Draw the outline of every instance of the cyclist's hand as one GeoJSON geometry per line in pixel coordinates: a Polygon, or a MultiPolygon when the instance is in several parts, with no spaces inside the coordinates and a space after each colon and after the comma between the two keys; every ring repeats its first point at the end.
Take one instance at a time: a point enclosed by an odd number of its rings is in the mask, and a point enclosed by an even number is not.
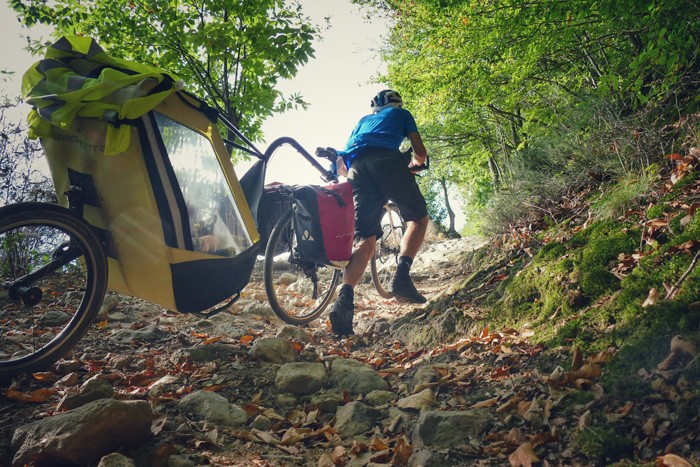
{"type": "Polygon", "coordinates": [[[408,166],[412,173],[416,174],[428,168],[427,164],[426,163],[426,158],[423,158],[423,160],[419,160],[415,155],[413,155],[408,166]]]}
{"type": "Polygon", "coordinates": [[[348,173],[348,171],[344,161],[342,157],[338,156],[336,160],[336,162],[337,172],[339,176],[347,177],[348,173]]]}

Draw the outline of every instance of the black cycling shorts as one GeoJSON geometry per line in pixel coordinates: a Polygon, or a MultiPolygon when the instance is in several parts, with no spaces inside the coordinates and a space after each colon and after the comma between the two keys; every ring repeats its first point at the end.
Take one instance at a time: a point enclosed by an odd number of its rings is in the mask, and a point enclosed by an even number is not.
{"type": "Polygon", "coordinates": [[[381,237],[382,233],[381,224],[381,219],[384,213],[384,205],[390,200],[398,205],[401,215],[405,221],[417,221],[428,215],[426,202],[418,186],[415,175],[411,173],[407,166],[409,162],[400,151],[380,148],[368,148],[352,161],[348,176],[353,188],[353,193],[355,208],[355,233],[357,238],[381,237]]]}

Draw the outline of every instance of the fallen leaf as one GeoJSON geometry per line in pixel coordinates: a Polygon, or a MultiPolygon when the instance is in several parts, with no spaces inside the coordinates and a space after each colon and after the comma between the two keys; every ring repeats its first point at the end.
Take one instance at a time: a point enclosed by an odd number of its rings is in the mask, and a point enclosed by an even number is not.
{"type": "Polygon", "coordinates": [[[517,428],[512,428],[506,435],[504,439],[511,444],[520,446],[528,441],[527,437],[517,428]]]}
{"type": "Polygon", "coordinates": [[[682,339],[682,336],[677,335],[672,338],[671,345],[671,352],[677,352],[686,354],[690,356],[696,356],[697,352],[694,342],[682,339]]]}
{"type": "Polygon", "coordinates": [[[35,403],[43,403],[48,401],[57,391],[54,389],[48,389],[42,388],[26,393],[11,389],[9,389],[5,392],[5,396],[9,399],[22,402],[35,403]]]}
{"type": "Polygon", "coordinates": [[[652,306],[658,303],[660,299],[660,295],[658,290],[656,288],[652,288],[649,292],[649,293],[645,301],[643,302],[642,307],[647,307],[652,306]]]}
{"type": "Polygon", "coordinates": [[[692,464],[687,461],[679,456],[670,453],[663,456],[656,457],[656,463],[657,467],[693,467],[692,464]]]}
{"type": "Polygon", "coordinates": [[[508,458],[511,466],[514,467],[531,467],[535,462],[539,462],[539,458],[535,455],[534,449],[531,443],[527,442],[519,446],[508,458]]]}
{"type": "Polygon", "coordinates": [[[657,365],[657,369],[661,371],[666,371],[675,368],[681,356],[680,352],[671,352],[664,360],[657,365]]]}
{"type": "Polygon", "coordinates": [[[255,338],[254,336],[246,334],[247,335],[243,335],[240,339],[241,344],[248,346],[255,338]]]}
{"type": "Polygon", "coordinates": [[[471,408],[484,408],[491,407],[497,404],[498,402],[498,397],[494,397],[489,399],[478,402],[471,406],[471,408]]]}
{"type": "Polygon", "coordinates": [[[583,356],[581,352],[578,348],[579,347],[573,347],[572,367],[572,371],[576,371],[580,369],[583,364],[583,356]]]}

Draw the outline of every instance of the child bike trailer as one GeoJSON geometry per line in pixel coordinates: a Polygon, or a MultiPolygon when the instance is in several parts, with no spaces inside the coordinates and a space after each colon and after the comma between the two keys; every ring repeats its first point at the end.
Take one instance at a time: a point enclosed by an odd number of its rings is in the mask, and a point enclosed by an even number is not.
{"type": "Polygon", "coordinates": [[[23,78],[23,94],[34,108],[29,116],[30,136],[39,137],[44,148],[60,205],[82,206],[82,213],[101,239],[108,257],[109,276],[108,289],[136,296],[180,312],[201,312],[237,294],[248,284],[257,253],[259,237],[250,211],[217,126],[217,112],[202,101],[184,91],[177,77],[154,68],[110,57],[89,37],[63,37],[48,49],[45,59],[33,65],[23,78]]]}

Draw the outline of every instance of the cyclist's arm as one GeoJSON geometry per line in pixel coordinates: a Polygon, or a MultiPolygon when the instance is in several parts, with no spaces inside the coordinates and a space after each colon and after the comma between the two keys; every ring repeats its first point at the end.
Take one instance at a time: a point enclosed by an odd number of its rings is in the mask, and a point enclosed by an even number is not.
{"type": "Polygon", "coordinates": [[[422,140],[421,136],[419,132],[412,132],[407,135],[413,149],[413,161],[415,161],[415,165],[421,165],[425,163],[426,158],[427,154],[427,150],[422,140]]]}

